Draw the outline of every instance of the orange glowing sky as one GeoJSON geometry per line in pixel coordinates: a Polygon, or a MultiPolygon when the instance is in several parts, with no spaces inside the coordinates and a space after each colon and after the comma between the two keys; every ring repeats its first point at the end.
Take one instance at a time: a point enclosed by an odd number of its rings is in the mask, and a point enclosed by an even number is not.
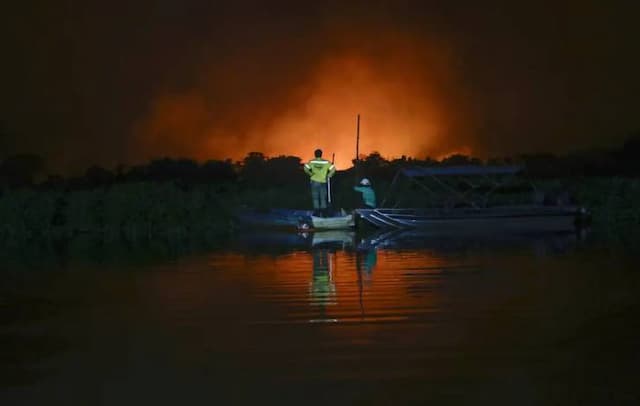
{"type": "Polygon", "coordinates": [[[337,168],[348,168],[355,156],[356,142],[356,116],[360,113],[360,155],[376,151],[387,157],[441,155],[460,150],[471,151],[456,139],[446,139],[453,127],[451,95],[455,82],[448,67],[451,57],[445,47],[417,45],[408,38],[401,38],[396,35],[380,41],[366,53],[346,48],[323,55],[294,85],[272,97],[260,95],[258,101],[222,106],[223,114],[214,111],[221,103],[210,103],[213,91],[247,94],[244,83],[219,86],[220,70],[205,71],[201,84],[182,92],[161,94],[153,102],[148,114],[136,123],[134,130],[136,147],[150,157],[184,155],[202,160],[231,158],[238,161],[252,151],[262,152],[269,156],[292,155],[307,160],[315,148],[321,148],[329,159],[334,152],[337,168]]]}
{"type": "Polygon", "coordinates": [[[338,167],[347,167],[355,156],[355,115],[361,114],[361,153],[380,152],[386,159],[405,155],[438,158],[458,151],[483,158],[543,152],[560,154],[581,149],[617,147],[639,128],[636,99],[640,89],[640,54],[637,50],[639,2],[572,1],[549,4],[538,2],[432,2],[420,0],[343,1],[329,0],[323,2],[242,0],[233,2],[202,0],[164,1],[139,0],[114,6],[104,2],[45,3],[9,2],[2,25],[7,35],[0,36],[6,56],[0,66],[0,159],[19,152],[43,155],[49,171],[70,174],[98,164],[107,168],[147,163],[152,158],[241,159],[249,152],[262,152],[269,156],[295,155],[307,161],[316,147],[324,149],[326,158],[335,152],[338,167]]]}

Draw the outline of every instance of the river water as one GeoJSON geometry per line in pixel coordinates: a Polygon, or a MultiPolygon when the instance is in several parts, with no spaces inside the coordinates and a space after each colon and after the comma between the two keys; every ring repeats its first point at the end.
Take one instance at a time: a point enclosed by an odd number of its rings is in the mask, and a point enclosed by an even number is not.
{"type": "Polygon", "coordinates": [[[637,404],[640,392],[637,386],[640,276],[636,251],[586,234],[503,237],[492,235],[459,238],[404,234],[357,236],[351,233],[300,234],[246,233],[203,248],[185,250],[165,242],[141,247],[86,242],[45,251],[34,248],[18,256],[4,257],[0,331],[0,404],[57,405],[199,405],[274,402],[296,404],[609,404],[637,404]]]}

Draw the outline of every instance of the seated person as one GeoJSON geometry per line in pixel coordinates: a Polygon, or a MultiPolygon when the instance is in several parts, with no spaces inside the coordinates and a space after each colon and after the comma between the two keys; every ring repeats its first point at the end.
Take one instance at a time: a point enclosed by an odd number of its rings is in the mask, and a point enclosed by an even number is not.
{"type": "Polygon", "coordinates": [[[354,190],[361,193],[362,200],[359,208],[365,208],[372,209],[376,207],[376,197],[375,192],[372,187],[370,182],[367,178],[363,178],[358,186],[354,186],[354,190]]]}

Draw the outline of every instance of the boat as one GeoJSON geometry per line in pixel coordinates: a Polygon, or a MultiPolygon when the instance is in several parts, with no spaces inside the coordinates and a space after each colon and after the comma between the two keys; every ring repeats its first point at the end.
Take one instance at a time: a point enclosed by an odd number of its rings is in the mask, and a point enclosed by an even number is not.
{"type": "Polygon", "coordinates": [[[377,227],[388,228],[427,228],[440,234],[447,232],[458,234],[466,232],[468,233],[483,232],[487,230],[514,232],[537,232],[570,230],[575,228],[577,220],[582,213],[581,209],[575,206],[567,207],[553,207],[522,206],[518,207],[463,208],[437,209],[357,209],[356,213],[363,219],[377,227]]]}
{"type": "Polygon", "coordinates": [[[244,209],[236,211],[234,216],[238,223],[245,226],[268,228],[281,228],[304,231],[323,230],[335,230],[350,229],[354,228],[355,224],[353,213],[347,213],[343,210],[334,212],[331,216],[323,217],[315,216],[313,211],[309,210],[289,209],[244,209]]]}
{"type": "MultiPolygon", "coordinates": [[[[355,209],[356,215],[367,223],[379,228],[401,229],[412,228],[427,229],[439,234],[448,233],[456,234],[484,232],[548,232],[572,230],[589,216],[583,207],[568,204],[554,205],[540,203],[512,204],[506,203],[495,204],[495,196],[506,190],[513,189],[516,177],[523,169],[518,166],[472,166],[404,168],[398,171],[389,190],[397,196],[409,196],[394,189],[401,175],[408,179],[413,186],[426,192],[427,197],[422,200],[430,205],[420,208],[399,208],[398,198],[391,207],[384,207],[386,203],[393,201],[385,197],[380,208],[366,209],[355,209]]],[[[522,195],[522,185],[515,188],[522,195]]],[[[535,187],[530,185],[535,193],[535,187]]]]}
{"type": "Polygon", "coordinates": [[[311,228],[315,230],[335,230],[350,229],[355,227],[355,222],[354,218],[353,213],[340,215],[328,217],[324,217],[310,216],[311,222],[309,223],[304,223],[300,224],[299,229],[307,229],[311,228]]]}

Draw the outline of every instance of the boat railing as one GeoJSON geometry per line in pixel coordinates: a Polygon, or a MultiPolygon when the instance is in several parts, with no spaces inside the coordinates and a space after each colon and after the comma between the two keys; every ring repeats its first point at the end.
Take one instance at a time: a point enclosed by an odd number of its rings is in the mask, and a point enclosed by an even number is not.
{"type": "MultiPolygon", "coordinates": [[[[401,201],[406,199],[407,194],[398,191],[401,178],[407,178],[410,183],[423,191],[426,201],[432,206],[443,206],[449,208],[460,206],[466,206],[474,208],[483,208],[488,207],[493,196],[518,182],[518,174],[522,171],[522,167],[516,166],[470,166],[436,167],[417,167],[400,169],[394,177],[385,196],[382,200],[380,207],[397,207],[401,205],[401,201]]],[[[536,187],[530,182],[525,182],[527,190],[534,192],[536,187]]]]}

